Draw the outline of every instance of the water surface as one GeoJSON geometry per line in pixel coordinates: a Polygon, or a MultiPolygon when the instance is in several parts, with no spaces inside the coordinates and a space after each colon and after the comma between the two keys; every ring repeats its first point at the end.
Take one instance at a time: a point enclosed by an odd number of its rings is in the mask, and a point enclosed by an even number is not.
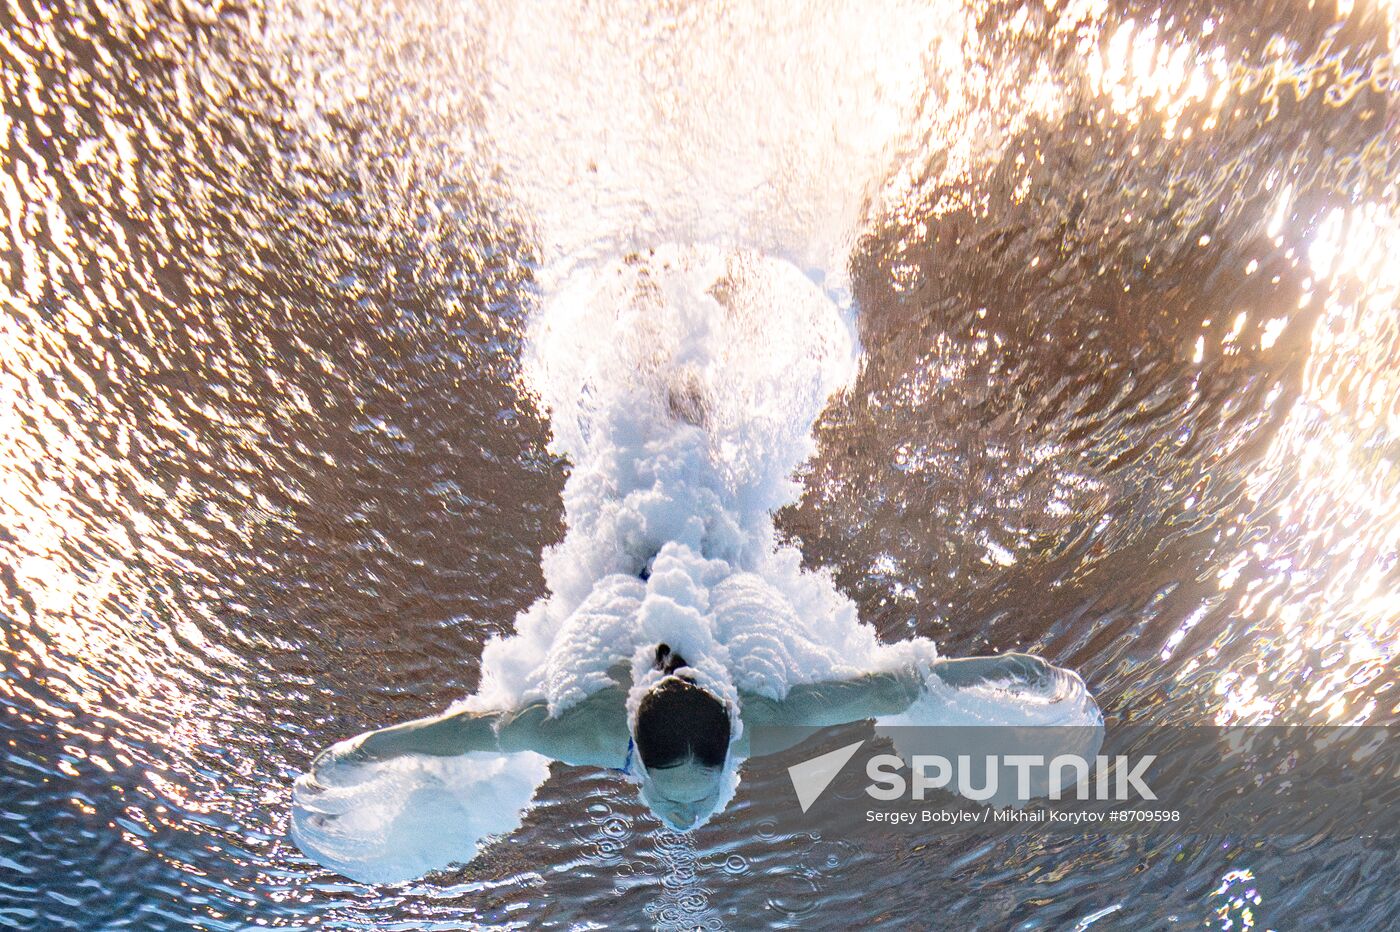
{"type": "MultiPolygon", "coordinates": [[[[874,856],[832,837],[777,835],[751,792],[693,836],[665,832],[617,777],[557,766],[521,829],[465,869],[390,888],[353,884],[307,861],[285,837],[291,780],[329,740],[435,711],[476,688],[480,647],[544,591],[538,554],[563,534],[559,493],[569,465],[547,452],[548,427],[518,367],[541,262],[586,240],[565,222],[574,176],[521,189],[519,163],[538,137],[499,114],[557,113],[565,90],[493,85],[485,21],[505,14],[458,3],[47,4],[13,0],[0,13],[0,395],[0,614],[3,630],[0,924],[32,929],[601,927],[1274,928],[1396,928],[1395,851],[1373,841],[1287,843],[1197,835],[980,843],[938,838],[874,856]]],[[[864,351],[860,376],[822,415],[801,501],[779,514],[779,527],[834,576],[884,637],[932,636],[949,655],[1030,649],[1081,672],[1110,718],[1167,723],[1395,722],[1400,605],[1400,193],[1399,8],[1324,0],[1219,12],[1200,5],[960,4],[907,118],[898,157],[873,186],[843,172],[875,156],[816,163],[806,148],[770,162],[784,197],[742,201],[784,243],[783,208],[857,191],[848,276],[864,351]]],[[[861,80],[838,70],[760,108],[791,141],[861,80]]],[[[648,48],[683,47],[706,11],[657,9],[643,18],[648,48]]],[[[606,8],[557,41],[587,71],[590,49],[622,44],[606,8]]],[[[707,87],[684,73],[657,87],[654,120],[703,110],[707,87]]],[[[605,200],[627,222],[690,178],[663,171],[637,202],[605,200]]],[[[782,73],[778,54],[753,71],[782,73]]]]}

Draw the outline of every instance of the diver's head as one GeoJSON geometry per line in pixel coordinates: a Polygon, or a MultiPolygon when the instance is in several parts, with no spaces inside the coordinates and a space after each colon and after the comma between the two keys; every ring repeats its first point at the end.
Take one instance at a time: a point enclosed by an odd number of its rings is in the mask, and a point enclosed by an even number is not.
{"type": "Polygon", "coordinates": [[[657,651],[657,666],[668,674],[646,693],[638,706],[633,737],[641,766],[642,796],[654,813],[675,830],[689,830],[713,812],[723,788],[731,733],[730,713],[721,699],[686,676],[672,673],[686,662],[663,644],[657,651]]]}

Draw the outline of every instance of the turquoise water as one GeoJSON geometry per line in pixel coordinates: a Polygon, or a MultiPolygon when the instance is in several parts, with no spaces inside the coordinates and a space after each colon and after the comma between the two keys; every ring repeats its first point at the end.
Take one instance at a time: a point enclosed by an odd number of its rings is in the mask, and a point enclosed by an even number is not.
{"type": "Polygon", "coordinates": [[[1395,928],[1395,852],[1374,841],[1296,843],[1201,835],[978,842],[937,836],[873,854],[839,838],[780,834],[756,791],[690,836],[666,832],[616,775],[557,766],[520,828],[466,867],[391,888],[351,883],[305,859],[286,838],[291,782],[323,745],[369,727],[431,713],[477,688],[481,646],[545,591],[539,554],[565,534],[560,493],[571,465],[548,449],[550,424],[521,370],[529,316],[561,256],[628,251],[651,237],[749,235],[751,245],[826,270],[823,288],[854,297],[861,370],[819,419],[798,502],[777,512],[778,530],[834,578],[886,640],[919,632],[953,655],[1030,649],[1081,672],[1109,717],[1171,723],[1395,722],[1400,386],[1400,135],[1393,77],[1399,10],[1360,0],[1350,9],[1289,3],[1221,13],[1190,6],[951,4],[928,15],[597,8],[588,13],[430,4],[254,3],[53,7],[18,1],[1,10],[0,237],[3,630],[0,924],[32,929],[457,928],[1395,928]]]}

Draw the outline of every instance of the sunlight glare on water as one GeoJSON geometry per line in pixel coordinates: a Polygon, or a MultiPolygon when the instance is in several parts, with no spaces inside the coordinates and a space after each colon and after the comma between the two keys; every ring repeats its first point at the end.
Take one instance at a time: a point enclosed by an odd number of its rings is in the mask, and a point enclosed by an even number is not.
{"type": "Polygon", "coordinates": [[[431,713],[477,689],[482,647],[544,591],[540,552],[562,538],[564,475],[527,361],[556,289],[633,256],[682,247],[760,256],[842,311],[861,356],[818,422],[798,501],[778,512],[778,529],[833,576],[887,641],[919,632],[951,655],[1027,649],[1081,672],[1108,716],[1153,723],[1395,723],[1400,605],[1400,7],[1393,0],[1145,5],[1082,0],[897,4],[561,5],[285,0],[50,4],[7,0],[0,16],[0,616],[3,635],[0,925],[29,928],[697,927],[929,926],[956,928],[1390,928],[1400,912],[1392,851],[1363,840],[1309,844],[1197,835],[981,841],[936,837],[877,855],[834,838],[780,835],[753,792],[689,836],[665,831],[616,775],[554,765],[523,825],[468,866],[388,888],[350,882],[306,859],[286,837],[291,782],[322,746],[367,728],[431,713]]]}

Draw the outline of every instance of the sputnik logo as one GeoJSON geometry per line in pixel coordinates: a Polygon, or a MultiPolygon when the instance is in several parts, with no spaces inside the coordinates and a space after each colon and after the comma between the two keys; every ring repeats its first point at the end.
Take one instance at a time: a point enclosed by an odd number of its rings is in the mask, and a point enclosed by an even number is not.
{"type": "Polygon", "coordinates": [[[792,766],[787,769],[803,813],[807,812],[810,807],[821,795],[865,741],[862,740],[792,766]]]}

